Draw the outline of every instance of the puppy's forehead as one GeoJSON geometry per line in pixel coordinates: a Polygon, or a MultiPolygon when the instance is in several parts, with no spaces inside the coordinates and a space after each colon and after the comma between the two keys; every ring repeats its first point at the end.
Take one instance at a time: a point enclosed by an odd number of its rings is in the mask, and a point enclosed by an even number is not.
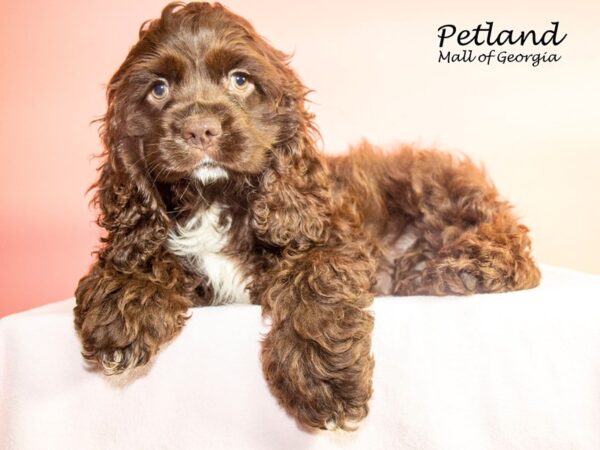
{"type": "Polygon", "coordinates": [[[244,60],[248,60],[258,55],[251,45],[251,41],[241,32],[234,30],[225,31],[207,27],[202,27],[194,30],[181,30],[164,41],[153,55],[152,69],[162,75],[180,79],[192,73],[203,73],[218,76],[240,64],[244,60]]]}
{"type": "Polygon", "coordinates": [[[183,55],[189,58],[193,62],[199,59],[209,51],[214,46],[216,42],[220,42],[221,40],[217,32],[214,28],[206,27],[199,27],[198,29],[192,30],[181,29],[179,32],[174,34],[171,39],[167,41],[168,46],[172,46],[176,49],[183,55]]]}

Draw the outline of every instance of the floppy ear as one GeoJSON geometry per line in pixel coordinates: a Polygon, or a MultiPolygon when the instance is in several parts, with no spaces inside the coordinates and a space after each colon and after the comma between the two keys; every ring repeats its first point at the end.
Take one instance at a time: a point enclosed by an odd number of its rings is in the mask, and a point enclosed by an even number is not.
{"type": "Polygon", "coordinates": [[[306,111],[304,104],[304,97],[307,91],[293,72],[287,65],[284,69],[286,77],[286,86],[279,103],[277,118],[280,130],[278,142],[271,148],[270,165],[261,178],[256,199],[253,204],[252,217],[252,225],[259,238],[273,245],[283,247],[290,245],[296,248],[305,248],[328,239],[332,204],[329,179],[325,162],[315,145],[315,137],[316,131],[312,123],[312,114],[306,111]]]}
{"type": "Polygon", "coordinates": [[[121,272],[132,272],[141,267],[159,248],[166,239],[168,232],[168,217],[162,201],[148,177],[140,139],[129,134],[127,130],[127,104],[119,99],[118,92],[121,82],[120,70],[112,79],[107,90],[108,108],[101,127],[101,136],[105,147],[103,155],[105,159],[99,169],[99,180],[91,187],[97,189],[92,202],[99,210],[98,225],[106,230],[107,234],[101,240],[104,246],[97,252],[100,264],[110,264],[121,272]]]}

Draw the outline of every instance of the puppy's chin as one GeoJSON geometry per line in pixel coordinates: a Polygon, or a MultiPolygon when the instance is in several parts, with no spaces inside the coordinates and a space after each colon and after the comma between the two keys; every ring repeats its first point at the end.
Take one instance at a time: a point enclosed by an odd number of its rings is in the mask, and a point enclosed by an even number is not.
{"type": "Polygon", "coordinates": [[[194,176],[204,185],[208,185],[220,180],[227,180],[229,176],[225,169],[218,165],[210,158],[206,157],[201,163],[194,171],[194,176]]]}
{"type": "Polygon", "coordinates": [[[207,185],[215,182],[219,180],[224,180],[228,179],[228,174],[223,168],[215,166],[201,166],[194,171],[194,175],[202,184],[207,185]]]}

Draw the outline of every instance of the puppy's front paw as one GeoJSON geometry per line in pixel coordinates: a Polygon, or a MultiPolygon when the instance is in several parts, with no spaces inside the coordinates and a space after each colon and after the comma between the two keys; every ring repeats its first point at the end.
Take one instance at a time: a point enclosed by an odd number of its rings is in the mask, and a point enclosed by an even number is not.
{"type": "Polygon", "coordinates": [[[309,427],[330,430],[342,429],[348,431],[355,430],[359,422],[368,415],[368,404],[372,391],[371,379],[374,361],[368,352],[369,343],[367,339],[350,345],[343,351],[333,355],[313,342],[295,341],[293,345],[281,334],[273,333],[265,340],[262,355],[263,370],[271,390],[283,407],[303,425],[309,427]]]}
{"type": "Polygon", "coordinates": [[[100,369],[107,375],[116,375],[147,363],[158,350],[160,342],[152,338],[156,333],[149,332],[147,326],[142,323],[126,322],[121,314],[113,314],[109,320],[99,320],[96,315],[87,314],[78,330],[81,338],[83,347],[82,354],[86,361],[100,369]]]}
{"type": "Polygon", "coordinates": [[[189,294],[190,287],[180,274],[174,273],[176,266],[168,264],[164,259],[152,274],[140,273],[136,275],[124,274],[97,266],[81,280],[76,292],[77,303],[74,309],[75,326],[83,345],[82,354],[86,360],[97,366],[108,375],[115,375],[146,364],[159,350],[161,346],[176,336],[188,319],[187,310],[192,303],[189,294]],[[158,283],[159,272],[171,283],[167,286],[158,283]],[[173,270],[164,274],[165,267],[173,270]]]}
{"type": "Polygon", "coordinates": [[[358,429],[358,423],[368,415],[368,401],[371,395],[371,387],[370,380],[347,379],[342,383],[335,379],[325,380],[316,374],[305,373],[299,379],[292,381],[296,374],[288,373],[284,383],[272,383],[272,389],[291,415],[295,416],[301,424],[308,427],[326,430],[337,430],[352,431],[358,429]],[[300,389],[293,389],[290,382],[296,384],[300,389]],[[302,389],[309,386],[307,390],[302,389]]]}
{"type": "Polygon", "coordinates": [[[368,400],[371,394],[369,388],[368,392],[360,392],[354,391],[353,394],[363,398],[359,401],[348,399],[347,393],[341,392],[334,388],[331,397],[323,398],[317,403],[311,402],[302,406],[296,413],[300,422],[308,426],[325,430],[334,431],[338,430],[353,431],[357,429],[360,422],[368,415],[368,400]]]}

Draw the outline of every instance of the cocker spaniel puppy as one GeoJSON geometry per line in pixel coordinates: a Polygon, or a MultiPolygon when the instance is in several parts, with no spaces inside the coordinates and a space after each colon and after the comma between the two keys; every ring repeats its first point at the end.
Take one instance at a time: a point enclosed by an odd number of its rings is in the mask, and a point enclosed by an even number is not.
{"type": "Polygon", "coordinates": [[[107,85],[108,108],[101,131],[105,152],[93,201],[100,210],[98,224],[106,230],[95,263],[76,290],[75,324],[83,343],[83,357],[98,364],[109,375],[144,364],[183,328],[191,306],[242,303],[260,304],[273,324],[262,345],[262,366],[270,388],[281,404],[305,426],[347,429],[367,415],[372,386],[373,359],[369,350],[373,316],[367,310],[375,295],[462,294],[509,291],[537,286],[540,275],[531,257],[527,229],[518,223],[508,205],[474,163],[442,153],[403,147],[387,153],[364,142],[344,156],[326,157],[316,148],[313,116],[305,107],[306,88],[288,64],[288,57],[268,44],[247,21],[215,3],[168,4],[160,18],[143,24],[138,41],[107,85]]]}

